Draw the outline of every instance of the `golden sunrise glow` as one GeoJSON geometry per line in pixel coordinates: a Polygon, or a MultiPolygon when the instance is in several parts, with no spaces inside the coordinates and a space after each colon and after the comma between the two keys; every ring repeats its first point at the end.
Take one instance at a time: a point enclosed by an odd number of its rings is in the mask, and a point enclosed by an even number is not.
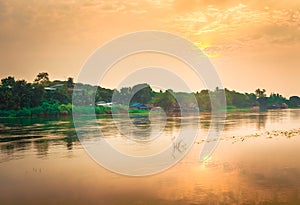
{"type": "Polygon", "coordinates": [[[202,50],[207,57],[212,58],[216,58],[220,57],[220,53],[219,49],[212,47],[213,46],[209,43],[199,42],[195,42],[195,43],[198,47],[198,48],[202,50]]]}
{"type": "MultiPolygon", "coordinates": [[[[207,0],[203,1],[195,0],[172,0],[160,1],[145,0],[137,1],[133,0],[123,1],[114,0],[58,1],[13,0],[9,1],[0,0],[0,51],[1,59],[0,64],[1,70],[0,77],[6,77],[10,75],[32,81],[38,72],[47,71],[52,79],[65,79],[69,76],[76,77],[80,71],[81,67],[94,50],[110,40],[126,33],[144,30],[162,30],[177,34],[195,43],[209,57],[216,68],[225,87],[241,91],[252,92],[258,87],[264,88],[269,92],[280,92],[286,96],[299,95],[298,76],[300,76],[300,62],[299,58],[300,38],[300,1],[292,0],[281,1],[277,0],[260,1],[232,0],[221,1],[207,0]]],[[[200,89],[196,83],[193,89],[200,89]]],[[[186,72],[182,68],[182,73],[186,72]]]]}

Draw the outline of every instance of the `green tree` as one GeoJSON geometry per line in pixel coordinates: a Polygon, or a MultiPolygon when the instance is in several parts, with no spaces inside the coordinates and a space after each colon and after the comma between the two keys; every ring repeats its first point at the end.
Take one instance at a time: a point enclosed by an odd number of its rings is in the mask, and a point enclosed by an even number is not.
{"type": "Polygon", "coordinates": [[[177,101],[176,100],[174,96],[174,94],[172,90],[167,90],[163,93],[159,93],[153,100],[153,104],[162,108],[167,112],[168,112],[172,111],[178,107],[177,101]]]}
{"type": "Polygon", "coordinates": [[[147,84],[140,84],[133,86],[132,91],[132,93],[134,93],[133,97],[132,95],[131,103],[142,103],[144,104],[149,102],[147,101],[150,101],[153,95],[153,92],[151,87],[147,84]]]}
{"type": "Polygon", "coordinates": [[[226,109],[225,105],[226,107],[226,97],[223,89],[219,89],[217,86],[215,91],[213,91],[209,92],[210,97],[211,101],[211,104],[212,108],[216,109],[217,110],[224,110],[226,109]]]}
{"type": "Polygon", "coordinates": [[[29,106],[33,107],[36,107],[41,105],[43,99],[45,94],[45,90],[43,86],[38,84],[34,84],[33,86],[32,84],[31,101],[30,99],[31,105],[29,106]]]}
{"type": "Polygon", "coordinates": [[[0,94],[1,100],[0,105],[0,109],[9,110],[18,110],[26,107],[27,108],[31,106],[31,98],[33,94],[32,87],[30,83],[28,83],[24,80],[20,80],[16,81],[13,77],[10,76],[1,80],[0,94]]]}
{"type": "Polygon", "coordinates": [[[95,96],[96,102],[99,101],[111,102],[112,100],[112,96],[114,91],[110,89],[103,88],[99,86],[97,87],[96,98],[95,96]]]}
{"type": "Polygon", "coordinates": [[[274,107],[282,107],[280,106],[284,103],[287,103],[287,99],[285,98],[281,95],[277,93],[278,94],[272,93],[271,93],[268,99],[268,106],[272,107],[276,106],[274,107]]]}
{"type": "Polygon", "coordinates": [[[196,93],[196,99],[198,103],[199,109],[201,111],[210,111],[211,109],[211,102],[209,92],[209,90],[203,90],[201,91],[196,93]]]}
{"type": "Polygon", "coordinates": [[[7,110],[15,109],[15,104],[16,96],[14,92],[13,94],[13,89],[15,86],[15,82],[16,84],[14,77],[8,76],[10,77],[5,78],[1,80],[0,95],[0,109],[7,110]]]}
{"type": "Polygon", "coordinates": [[[127,104],[130,102],[131,95],[132,91],[131,87],[124,87],[119,90],[121,91],[115,90],[114,93],[114,99],[112,99],[118,103],[126,105],[127,104]]]}
{"type": "Polygon", "coordinates": [[[175,92],[175,94],[178,104],[180,103],[180,105],[181,109],[191,111],[198,107],[198,103],[196,102],[195,101],[195,97],[194,93],[177,92],[176,94],[175,92]]]}
{"type": "Polygon", "coordinates": [[[15,103],[16,109],[29,108],[31,104],[32,88],[31,84],[28,83],[24,80],[18,80],[13,88],[13,92],[16,94],[15,103]]]}

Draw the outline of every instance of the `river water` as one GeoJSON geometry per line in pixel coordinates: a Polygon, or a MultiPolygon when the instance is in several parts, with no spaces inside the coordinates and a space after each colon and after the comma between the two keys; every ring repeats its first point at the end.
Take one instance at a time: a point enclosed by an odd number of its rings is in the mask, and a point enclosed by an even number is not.
{"type": "MultiPolygon", "coordinates": [[[[160,173],[148,176],[140,177],[126,176],[112,172],[102,167],[91,158],[78,139],[74,127],[72,118],[0,118],[0,200],[2,205],[11,204],[73,204],[190,204],[300,204],[300,109],[286,109],[284,110],[272,110],[265,112],[237,112],[227,113],[223,131],[218,129],[220,137],[213,139],[206,139],[211,123],[211,117],[209,113],[202,113],[198,116],[199,122],[197,137],[190,151],[174,166],[160,173]],[[204,161],[198,160],[204,146],[214,144],[214,150],[204,161]]],[[[182,130],[192,129],[188,124],[182,124],[182,117],[168,117],[162,136],[150,145],[143,140],[137,141],[125,137],[115,128],[113,118],[100,116],[96,120],[105,137],[115,148],[132,155],[147,155],[152,154],[172,144],[174,137],[182,130]]],[[[136,123],[143,126],[148,123],[136,123]]],[[[153,120],[153,124],[161,122],[153,120]]]]}

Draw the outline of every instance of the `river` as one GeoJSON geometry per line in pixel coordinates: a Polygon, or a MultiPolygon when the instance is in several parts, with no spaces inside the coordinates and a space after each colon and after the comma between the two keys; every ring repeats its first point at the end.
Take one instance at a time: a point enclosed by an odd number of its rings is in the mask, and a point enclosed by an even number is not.
{"type": "MultiPolygon", "coordinates": [[[[98,164],[88,153],[77,138],[72,119],[68,117],[60,118],[0,118],[0,203],[4,205],[13,204],[60,204],[64,205],[89,204],[199,204],[300,204],[300,109],[287,109],[283,110],[270,110],[266,112],[237,112],[227,113],[223,131],[219,130],[220,137],[216,139],[206,139],[211,123],[211,115],[207,113],[202,113],[198,116],[199,122],[197,137],[190,151],[175,165],[162,172],[148,176],[139,177],[127,176],[109,171],[98,164]],[[214,143],[213,152],[203,161],[199,160],[200,153],[208,143],[214,143]]],[[[162,135],[152,143],[145,143],[146,138],[139,141],[129,139],[121,135],[115,127],[112,117],[97,117],[97,123],[108,141],[123,152],[133,155],[147,155],[155,153],[167,146],[172,145],[172,141],[179,131],[191,129],[188,124],[181,124],[182,117],[168,117],[166,126],[162,135]]],[[[153,120],[153,124],[161,122],[153,120]]]]}

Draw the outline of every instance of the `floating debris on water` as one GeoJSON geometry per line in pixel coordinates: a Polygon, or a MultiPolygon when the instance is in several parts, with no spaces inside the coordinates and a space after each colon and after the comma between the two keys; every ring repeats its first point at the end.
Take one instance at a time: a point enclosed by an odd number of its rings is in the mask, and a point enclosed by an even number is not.
{"type": "Polygon", "coordinates": [[[239,141],[243,142],[244,141],[250,138],[257,137],[264,137],[268,139],[270,139],[278,137],[284,137],[291,138],[295,136],[300,135],[300,128],[297,129],[287,130],[284,131],[280,130],[264,131],[266,132],[257,133],[249,135],[239,136],[235,136],[221,137],[218,139],[209,139],[211,140],[202,139],[199,141],[195,141],[195,144],[200,144],[204,142],[210,142],[218,140],[220,141],[225,140],[233,140],[232,142],[233,144],[239,141]]]}

